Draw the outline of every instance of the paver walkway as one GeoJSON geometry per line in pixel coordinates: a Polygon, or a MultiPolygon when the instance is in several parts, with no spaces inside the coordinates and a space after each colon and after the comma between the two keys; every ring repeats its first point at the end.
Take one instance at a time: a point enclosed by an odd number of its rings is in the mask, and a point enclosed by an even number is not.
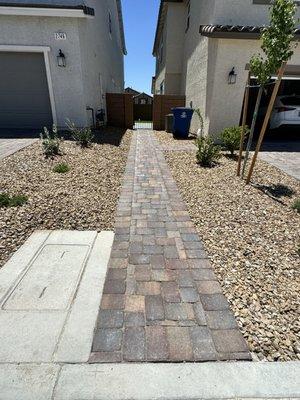
{"type": "Polygon", "coordinates": [[[0,159],[2,159],[34,143],[37,139],[22,139],[4,138],[6,139],[0,138],[0,159]]]}
{"type": "Polygon", "coordinates": [[[136,131],[133,137],[117,212],[115,237],[93,344],[90,362],[196,361],[246,359],[250,359],[246,343],[238,329],[234,318],[215,275],[167,165],[159,144],[152,131],[136,131]]]}

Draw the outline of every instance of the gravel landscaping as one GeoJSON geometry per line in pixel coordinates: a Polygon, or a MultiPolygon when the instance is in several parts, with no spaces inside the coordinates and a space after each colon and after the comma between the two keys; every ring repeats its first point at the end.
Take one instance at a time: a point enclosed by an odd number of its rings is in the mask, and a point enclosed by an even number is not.
{"type": "Polygon", "coordinates": [[[71,141],[64,141],[61,146],[63,154],[53,159],[44,159],[40,141],[0,161],[0,192],[7,192],[11,195],[25,195],[29,198],[27,203],[19,207],[6,207],[0,208],[0,268],[6,262],[13,252],[21,246],[34,230],[43,229],[98,230],[114,230],[114,217],[131,138],[131,131],[124,132],[117,129],[108,129],[96,135],[96,142],[89,149],[82,149],[71,141]],[[70,171],[66,173],[54,173],[53,168],[60,163],[67,163],[70,167],[70,171]]]}
{"type": "MultiPolygon", "coordinates": [[[[299,251],[300,245],[299,236],[300,216],[292,207],[293,202],[300,197],[300,183],[273,167],[261,161],[257,165],[253,180],[259,187],[247,186],[235,175],[236,161],[223,156],[219,165],[211,169],[200,168],[195,161],[195,151],[166,151],[165,155],[181,193],[188,206],[189,211],[210,256],[216,273],[245,338],[248,342],[255,360],[281,361],[300,360],[300,323],[299,302],[300,284],[299,275],[300,255],[299,251]]],[[[169,133],[155,133],[160,142],[165,144],[175,142],[169,133]]]]}

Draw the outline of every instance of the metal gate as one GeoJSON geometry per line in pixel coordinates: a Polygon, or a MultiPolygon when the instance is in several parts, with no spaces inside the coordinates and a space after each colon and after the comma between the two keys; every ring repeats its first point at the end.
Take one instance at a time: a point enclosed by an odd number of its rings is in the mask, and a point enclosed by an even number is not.
{"type": "Polygon", "coordinates": [[[134,102],[133,106],[134,122],[134,129],[153,129],[152,117],[153,115],[153,105],[151,104],[135,104],[134,102]]]}

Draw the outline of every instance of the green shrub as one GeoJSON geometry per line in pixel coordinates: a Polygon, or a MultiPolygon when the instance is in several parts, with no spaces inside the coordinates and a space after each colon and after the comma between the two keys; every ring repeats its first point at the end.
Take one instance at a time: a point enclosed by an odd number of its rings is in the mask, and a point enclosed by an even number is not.
{"type": "Polygon", "coordinates": [[[300,198],[298,199],[296,199],[293,204],[292,208],[298,212],[299,214],[300,212],[300,198]]]}
{"type": "Polygon", "coordinates": [[[69,120],[68,119],[67,124],[67,125],[71,132],[72,132],[72,136],[73,138],[80,147],[85,148],[89,147],[91,144],[94,138],[94,136],[90,127],[81,128],[77,128],[74,123],[69,120]]]}
{"type": "Polygon", "coordinates": [[[0,208],[3,207],[14,207],[21,206],[27,202],[28,200],[27,196],[23,195],[15,195],[11,196],[6,193],[0,193],[0,208]]]}
{"type": "Polygon", "coordinates": [[[0,193],[0,207],[5,207],[9,206],[10,198],[10,196],[6,193],[0,193]]]}
{"type": "Polygon", "coordinates": [[[69,165],[65,163],[61,163],[57,164],[53,169],[53,172],[58,173],[67,173],[70,169],[69,165]]]}
{"type": "Polygon", "coordinates": [[[45,126],[44,129],[44,133],[41,133],[40,135],[42,143],[43,149],[44,154],[46,158],[52,158],[55,156],[60,154],[60,146],[62,139],[58,137],[57,127],[54,124],[51,132],[45,126]]]}
{"type": "Polygon", "coordinates": [[[205,167],[211,167],[218,161],[221,156],[221,151],[220,147],[216,145],[210,137],[199,137],[196,141],[196,143],[198,147],[197,155],[196,155],[198,163],[202,166],[205,167]]]}
{"type": "Polygon", "coordinates": [[[221,134],[221,140],[224,147],[230,154],[233,158],[234,152],[239,149],[240,142],[242,133],[242,127],[236,126],[232,126],[234,127],[226,128],[221,134]]]}

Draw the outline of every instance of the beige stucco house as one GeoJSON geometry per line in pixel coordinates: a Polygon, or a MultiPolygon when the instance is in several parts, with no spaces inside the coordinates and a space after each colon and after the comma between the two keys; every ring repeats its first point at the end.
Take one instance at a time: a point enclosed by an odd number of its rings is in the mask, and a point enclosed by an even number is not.
{"type": "MultiPolygon", "coordinates": [[[[156,72],[153,84],[153,90],[154,94],[186,95],[186,104],[195,108],[201,108],[205,118],[205,132],[216,137],[223,128],[240,123],[240,119],[246,80],[248,75],[247,66],[252,55],[260,51],[260,29],[269,23],[269,0],[162,0],[161,2],[153,53],[156,58],[156,72]],[[236,84],[229,84],[229,73],[234,69],[236,76],[236,84]]],[[[290,63],[286,78],[292,80],[300,77],[300,47],[298,47],[290,63]]],[[[193,118],[191,130],[196,131],[198,127],[197,117],[193,118]]],[[[297,79],[294,86],[290,83],[287,87],[300,91],[297,79]]],[[[300,31],[296,30],[296,38],[300,38],[300,31]]]]}
{"type": "Polygon", "coordinates": [[[98,109],[105,109],[105,93],[110,92],[122,92],[124,88],[124,75],[123,58],[126,52],[122,16],[121,0],[0,0],[0,129],[15,128],[37,128],[54,123],[64,129],[68,118],[79,126],[91,125],[98,109]]]}

